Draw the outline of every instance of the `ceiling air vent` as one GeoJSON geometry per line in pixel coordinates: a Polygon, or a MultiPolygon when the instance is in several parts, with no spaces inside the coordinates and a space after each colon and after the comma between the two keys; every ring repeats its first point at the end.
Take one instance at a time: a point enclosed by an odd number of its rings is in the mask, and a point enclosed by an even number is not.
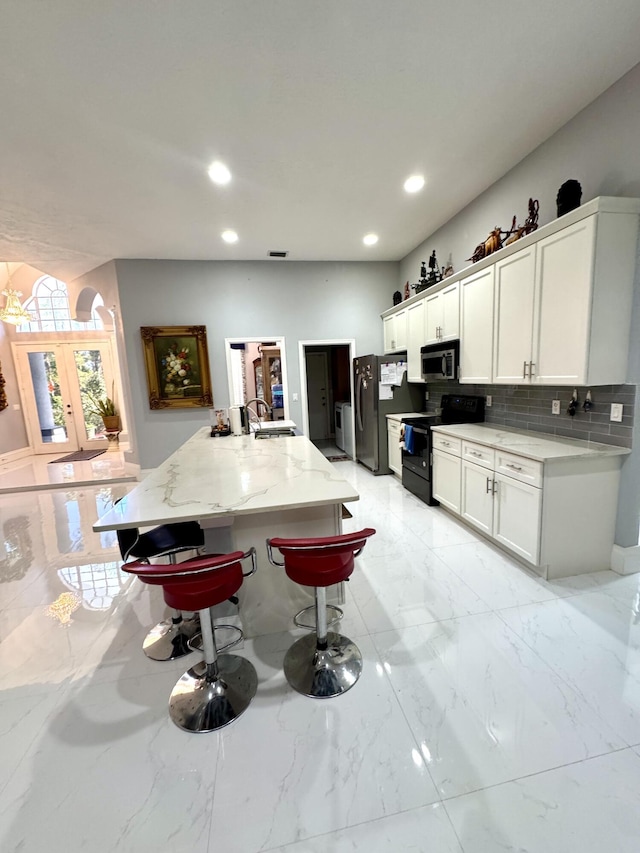
{"type": "Polygon", "coordinates": [[[289,255],[287,251],[269,251],[268,256],[272,258],[285,258],[289,255]]]}

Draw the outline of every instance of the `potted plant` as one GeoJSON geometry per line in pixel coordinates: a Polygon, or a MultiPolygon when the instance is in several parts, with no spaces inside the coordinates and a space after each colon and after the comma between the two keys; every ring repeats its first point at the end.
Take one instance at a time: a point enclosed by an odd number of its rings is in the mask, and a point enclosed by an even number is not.
{"type": "Polygon", "coordinates": [[[112,398],[106,395],[100,398],[96,398],[90,395],[88,395],[94,407],[93,413],[100,416],[104,422],[105,431],[119,431],[121,427],[121,420],[114,400],[112,390],[112,398]]]}

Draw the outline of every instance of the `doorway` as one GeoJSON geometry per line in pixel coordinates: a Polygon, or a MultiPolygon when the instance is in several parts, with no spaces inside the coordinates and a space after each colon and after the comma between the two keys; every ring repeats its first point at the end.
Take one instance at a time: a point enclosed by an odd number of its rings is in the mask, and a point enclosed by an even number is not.
{"type": "Polygon", "coordinates": [[[335,459],[354,456],[353,399],[351,367],[355,351],[355,339],[338,340],[308,340],[299,342],[299,354],[302,398],[303,432],[329,459],[335,459]]]}
{"type": "Polygon", "coordinates": [[[225,343],[230,406],[244,405],[253,400],[258,399],[265,402],[256,404],[253,408],[262,420],[289,420],[289,407],[287,375],[285,341],[283,337],[264,337],[226,338],[225,343]]]}
{"type": "Polygon", "coordinates": [[[58,453],[62,450],[71,451],[87,448],[93,443],[105,443],[105,433],[102,418],[94,411],[95,405],[92,398],[112,396],[115,378],[111,346],[109,341],[82,340],[56,343],[12,343],[13,352],[27,428],[33,452],[37,454],[58,453]]]}

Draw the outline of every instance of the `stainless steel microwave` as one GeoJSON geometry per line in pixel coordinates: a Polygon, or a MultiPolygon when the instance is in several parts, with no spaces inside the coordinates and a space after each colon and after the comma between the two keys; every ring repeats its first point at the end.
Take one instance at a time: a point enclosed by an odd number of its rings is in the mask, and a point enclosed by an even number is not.
{"type": "Polygon", "coordinates": [[[458,379],[459,349],[459,341],[455,340],[442,344],[429,345],[421,347],[421,369],[422,377],[425,382],[433,381],[454,380],[458,379]]]}

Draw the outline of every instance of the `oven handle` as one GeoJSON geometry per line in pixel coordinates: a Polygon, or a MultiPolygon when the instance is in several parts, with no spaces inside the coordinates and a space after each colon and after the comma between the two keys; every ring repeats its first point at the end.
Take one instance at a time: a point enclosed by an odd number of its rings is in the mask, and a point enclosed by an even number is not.
{"type": "Polygon", "coordinates": [[[428,435],[430,431],[431,430],[418,427],[412,426],[412,431],[423,435],[428,435]]]}

